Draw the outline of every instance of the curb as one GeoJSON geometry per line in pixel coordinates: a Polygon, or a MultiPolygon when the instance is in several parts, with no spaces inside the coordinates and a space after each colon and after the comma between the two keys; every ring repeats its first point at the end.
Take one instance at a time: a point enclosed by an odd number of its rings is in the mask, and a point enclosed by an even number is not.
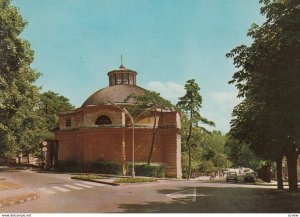
{"type": "Polygon", "coordinates": [[[103,181],[90,179],[79,178],[75,177],[71,177],[71,179],[73,179],[85,181],[94,182],[104,184],[115,186],[123,186],[138,185],[153,183],[159,183],[157,182],[148,182],[132,183],[115,183],[103,181]]]}
{"type": "Polygon", "coordinates": [[[116,183],[102,181],[90,179],[79,178],[75,177],[71,177],[71,179],[81,180],[86,181],[94,182],[98,183],[111,185],[114,186],[120,186],[120,184],[116,183]]]}
{"type": "Polygon", "coordinates": [[[0,200],[0,208],[7,206],[10,206],[26,202],[34,200],[39,198],[39,195],[36,193],[28,193],[30,194],[26,194],[14,196],[8,197],[0,200]]]}

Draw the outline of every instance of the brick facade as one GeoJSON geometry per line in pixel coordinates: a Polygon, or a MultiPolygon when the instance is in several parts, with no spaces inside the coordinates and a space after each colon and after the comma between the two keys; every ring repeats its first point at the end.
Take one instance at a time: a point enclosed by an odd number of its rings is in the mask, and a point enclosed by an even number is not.
{"type": "MultiPolygon", "coordinates": [[[[132,127],[127,125],[129,121],[121,111],[116,111],[116,109],[109,105],[82,108],[72,113],[60,114],[60,130],[56,133],[56,137],[59,141],[59,145],[58,160],[77,160],[83,162],[96,161],[101,160],[105,161],[132,162],[132,127]],[[100,126],[94,125],[96,118],[101,115],[106,115],[111,118],[113,125],[100,126]],[[71,118],[72,126],[66,128],[65,123],[66,118],[71,118]]],[[[179,133],[178,118],[177,112],[164,112],[159,123],[160,127],[157,132],[155,146],[152,157],[152,162],[166,163],[166,174],[169,177],[181,178],[181,137],[179,133]]],[[[135,162],[146,162],[149,154],[152,138],[152,131],[153,117],[143,117],[136,123],[135,132],[135,162]]]]}

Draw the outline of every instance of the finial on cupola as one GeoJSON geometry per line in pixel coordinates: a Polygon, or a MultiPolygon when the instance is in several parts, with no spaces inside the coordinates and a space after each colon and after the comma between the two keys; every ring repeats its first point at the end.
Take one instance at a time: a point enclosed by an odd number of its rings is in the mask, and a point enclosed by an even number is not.
{"type": "Polygon", "coordinates": [[[125,68],[123,65],[123,61],[122,54],[121,55],[121,63],[120,68],[125,68]]]}

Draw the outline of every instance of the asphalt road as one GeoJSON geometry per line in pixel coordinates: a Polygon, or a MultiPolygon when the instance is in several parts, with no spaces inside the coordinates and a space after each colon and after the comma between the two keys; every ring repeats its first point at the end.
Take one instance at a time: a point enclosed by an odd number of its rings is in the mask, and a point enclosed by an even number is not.
{"type": "Polygon", "coordinates": [[[232,183],[220,182],[207,183],[196,181],[166,181],[157,183],[145,184],[138,184],[127,186],[112,186],[100,184],[98,185],[71,179],[69,174],[40,173],[33,171],[20,171],[16,172],[1,172],[0,176],[6,177],[15,182],[19,183],[28,187],[40,194],[40,199],[9,207],[0,208],[0,213],[9,213],[13,212],[30,213],[116,213],[223,213],[300,213],[300,193],[279,192],[273,187],[239,183],[232,183]]]}

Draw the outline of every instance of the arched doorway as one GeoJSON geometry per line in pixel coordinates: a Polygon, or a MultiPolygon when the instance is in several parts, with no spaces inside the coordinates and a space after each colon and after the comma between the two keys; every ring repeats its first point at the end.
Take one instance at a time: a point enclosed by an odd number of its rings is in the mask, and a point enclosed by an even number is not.
{"type": "Polygon", "coordinates": [[[112,124],[111,120],[108,116],[104,115],[102,115],[98,117],[95,123],[97,125],[99,125],[112,124]]]}

